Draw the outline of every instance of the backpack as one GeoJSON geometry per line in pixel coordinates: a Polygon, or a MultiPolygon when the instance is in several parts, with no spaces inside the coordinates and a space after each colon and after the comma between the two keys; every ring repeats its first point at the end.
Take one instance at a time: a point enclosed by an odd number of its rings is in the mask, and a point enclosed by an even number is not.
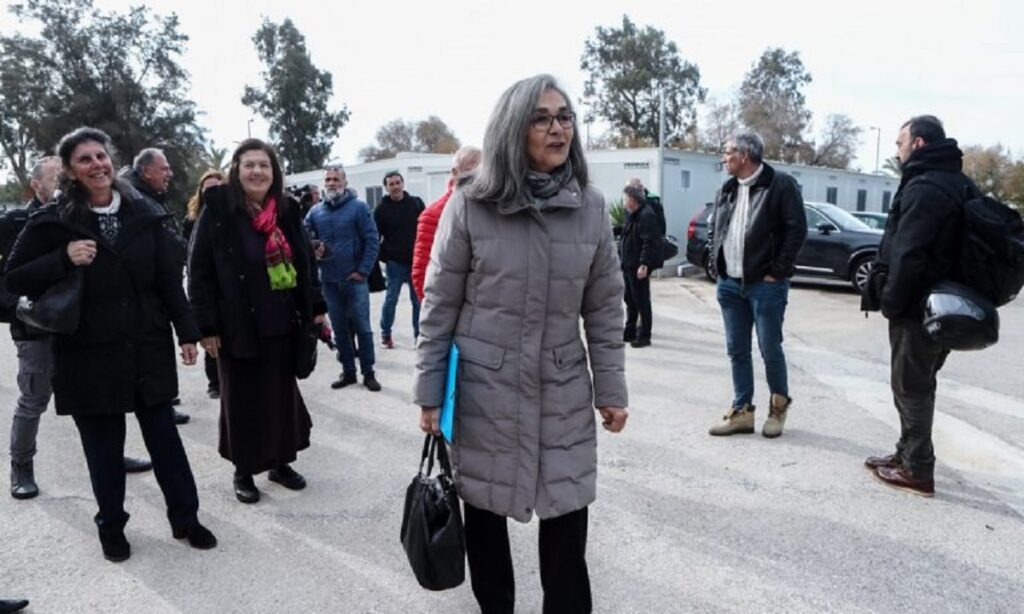
{"type": "Polygon", "coordinates": [[[956,261],[953,266],[953,279],[979,292],[997,307],[1003,306],[1014,300],[1024,286],[1024,221],[1017,210],[991,197],[984,195],[972,184],[967,184],[959,196],[951,194],[948,188],[932,181],[926,181],[961,203],[962,234],[956,261]]]}
{"type": "Polygon", "coordinates": [[[7,260],[21,231],[27,222],[31,212],[26,209],[15,209],[0,217],[0,322],[11,323],[14,318],[19,297],[12,294],[6,290],[4,278],[6,271],[7,260]]]}
{"type": "Polygon", "coordinates": [[[998,307],[1013,301],[1024,286],[1024,222],[1018,211],[988,196],[976,195],[963,204],[963,231],[958,260],[954,266],[959,279],[988,298],[998,307]]]}

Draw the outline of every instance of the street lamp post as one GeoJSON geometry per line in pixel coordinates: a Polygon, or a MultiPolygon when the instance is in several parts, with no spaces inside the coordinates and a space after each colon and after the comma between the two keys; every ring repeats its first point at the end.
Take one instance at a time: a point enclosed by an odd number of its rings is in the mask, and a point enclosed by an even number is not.
{"type": "Polygon", "coordinates": [[[251,127],[252,123],[254,120],[253,118],[249,118],[247,121],[247,134],[248,138],[252,138],[251,127]]]}
{"type": "Polygon", "coordinates": [[[875,174],[879,173],[880,144],[880,134],[881,132],[879,127],[871,126],[868,129],[876,131],[876,155],[875,174]]]}

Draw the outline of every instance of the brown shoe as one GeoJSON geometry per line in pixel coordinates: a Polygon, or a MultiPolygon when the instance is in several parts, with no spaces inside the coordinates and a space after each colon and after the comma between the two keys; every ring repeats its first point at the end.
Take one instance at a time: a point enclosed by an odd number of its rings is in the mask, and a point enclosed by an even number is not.
{"type": "Polygon", "coordinates": [[[880,466],[873,474],[878,479],[889,486],[898,489],[917,495],[925,497],[934,497],[934,479],[917,479],[907,470],[901,466],[897,467],[892,467],[880,466]]]}
{"type": "Polygon", "coordinates": [[[881,457],[876,456],[868,457],[864,462],[865,467],[873,471],[881,467],[901,467],[902,463],[898,456],[895,453],[890,455],[881,457]]]}
{"type": "Polygon", "coordinates": [[[754,433],[754,418],[755,406],[748,404],[740,408],[732,408],[728,413],[724,415],[721,421],[710,429],[709,434],[713,436],[727,436],[737,434],[749,434],[754,433]]]}
{"type": "Polygon", "coordinates": [[[770,399],[769,416],[762,428],[762,435],[767,438],[774,438],[778,437],[782,434],[786,419],[788,409],[792,403],[792,398],[778,394],[772,393],[770,399]]]}

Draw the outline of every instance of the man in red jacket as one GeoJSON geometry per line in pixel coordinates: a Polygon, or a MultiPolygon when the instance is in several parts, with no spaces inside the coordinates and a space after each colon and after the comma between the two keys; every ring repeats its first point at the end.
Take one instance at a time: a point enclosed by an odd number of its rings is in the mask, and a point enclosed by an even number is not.
{"type": "Polygon", "coordinates": [[[479,165],[481,158],[481,150],[473,146],[462,146],[454,155],[447,191],[436,201],[429,205],[419,216],[413,255],[412,274],[412,281],[416,294],[421,302],[424,297],[424,287],[426,271],[430,259],[430,255],[439,219],[459,179],[469,174],[479,165]]]}

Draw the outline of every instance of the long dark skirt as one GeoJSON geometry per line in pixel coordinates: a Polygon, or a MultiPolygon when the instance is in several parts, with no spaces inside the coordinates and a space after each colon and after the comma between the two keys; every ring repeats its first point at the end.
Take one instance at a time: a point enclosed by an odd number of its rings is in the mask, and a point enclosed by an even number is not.
{"type": "Polygon", "coordinates": [[[239,471],[255,474],[296,461],[297,451],[307,448],[312,424],[310,416],[299,391],[294,373],[295,352],[294,339],[291,335],[264,338],[260,356],[255,358],[235,358],[222,353],[218,359],[221,391],[220,437],[219,448],[221,456],[233,463],[239,471]]]}

